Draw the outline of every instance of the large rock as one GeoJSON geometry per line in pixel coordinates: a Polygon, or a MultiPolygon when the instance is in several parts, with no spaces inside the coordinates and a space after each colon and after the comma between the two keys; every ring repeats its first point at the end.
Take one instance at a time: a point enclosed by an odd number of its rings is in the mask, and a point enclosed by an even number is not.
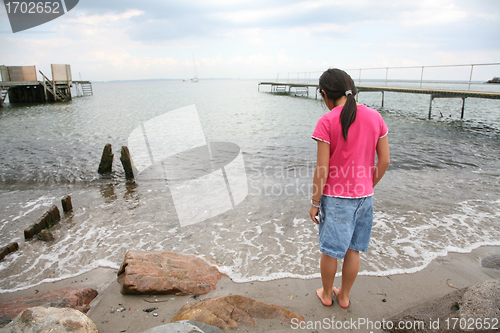
{"type": "MultiPolygon", "coordinates": [[[[496,280],[492,280],[469,287],[464,294],[460,303],[459,313],[461,318],[476,318],[474,319],[483,318],[481,319],[490,318],[500,318],[500,281],[496,280]]],[[[500,322],[498,326],[500,328],[500,322]]]]}
{"type": "Polygon", "coordinates": [[[65,332],[82,333],[98,333],[98,329],[91,319],[81,312],[77,310],[69,308],[37,307],[33,307],[22,312],[10,323],[2,329],[0,329],[0,333],[23,333],[48,332],[61,333],[65,332]]]}
{"type": "MultiPolygon", "coordinates": [[[[470,287],[457,290],[443,297],[437,299],[426,304],[413,307],[388,320],[391,324],[386,325],[385,332],[463,332],[465,328],[472,327],[474,332],[476,325],[489,323],[489,326],[493,325],[492,318],[500,318],[500,282],[495,280],[493,281],[487,281],[470,287]],[[410,323],[414,326],[410,329],[404,326],[410,323]],[[419,325],[417,330],[415,325],[419,325]]],[[[482,326],[482,332],[499,331],[497,330],[489,330],[482,326]]]]}
{"type": "Polygon", "coordinates": [[[190,255],[183,255],[165,251],[129,251],[126,255],[124,260],[118,272],[118,281],[121,286],[121,294],[166,294],[187,295],[192,294],[197,295],[206,294],[212,290],[216,289],[216,285],[223,275],[218,271],[216,267],[210,265],[200,258],[190,255]]]}
{"type": "Polygon", "coordinates": [[[44,307],[73,308],[86,313],[90,308],[89,303],[97,296],[98,292],[94,289],[88,288],[69,287],[43,293],[30,297],[20,298],[0,303],[0,327],[4,326],[16,317],[21,312],[29,308],[40,306],[44,307]]]}
{"type": "Polygon", "coordinates": [[[194,321],[181,321],[172,323],[159,326],[152,328],[142,333],[174,333],[172,332],[181,333],[222,333],[222,330],[216,327],[202,323],[194,321]]]}
{"type": "Polygon", "coordinates": [[[170,321],[175,322],[185,320],[191,320],[201,322],[225,330],[229,328],[234,329],[238,328],[240,323],[255,327],[255,322],[252,317],[268,319],[276,318],[282,321],[290,323],[293,318],[297,318],[300,321],[305,321],[304,317],[278,305],[268,304],[240,295],[230,295],[206,299],[200,302],[186,304],[180,310],[170,321]]]}

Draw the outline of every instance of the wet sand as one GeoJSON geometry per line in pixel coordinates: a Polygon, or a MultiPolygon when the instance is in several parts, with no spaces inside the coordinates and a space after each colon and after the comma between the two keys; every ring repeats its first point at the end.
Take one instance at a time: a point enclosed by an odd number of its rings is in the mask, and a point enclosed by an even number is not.
{"type": "MultiPolygon", "coordinates": [[[[235,294],[240,294],[267,303],[280,305],[304,316],[307,322],[303,324],[307,327],[303,330],[297,323],[293,324],[283,323],[276,319],[263,319],[255,318],[256,327],[241,325],[239,329],[227,331],[248,332],[289,332],[293,331],[314,332],[348,331],[328,328],[328,325],[347,321],[356,325],[352,331],[365,332],[376,332],[381,330],[369,327],[369,321],[376,327],[384,321],[408,308],[428,302],[459,289],[492,279],[500,280],[500,270],[481,267],[482,258],[495,254],[500,254],[500,246],[486,246],[465,254],[453,253],[435,259],[424,270],[411,274],[400,274],[382,277],[372,276],[359,276],[351,293],[351,303],[348,309],[342,309],[335,300],[332,307],[324,307],[315,294],[315,290],[321,287],[321,279],[283,279],[265,282],[234,283],[228,278],[223,278],[217,285],[217,289],[208,294],[197,297],[168,295],[145,296],[139,295],[121,295],[115,269],[100,268],[73,278],[40,285],[26,290],[0,295],[2,301],[32,295],[36,293],[71,286],[81,286],[95,288],[99,293],[98,297],[92,301],[90,310],[87,314],[94,322],[101,333],[112,332],[122,332],[139,333],[153,327],[169,323],[171,319],[184,304],[216,296],[235,294]],[[154,307],[158,309],[148,313],[142,310],[154,307]]],[[[334,286],[340,286],[342,277],[337,277],[334,286]]]]}

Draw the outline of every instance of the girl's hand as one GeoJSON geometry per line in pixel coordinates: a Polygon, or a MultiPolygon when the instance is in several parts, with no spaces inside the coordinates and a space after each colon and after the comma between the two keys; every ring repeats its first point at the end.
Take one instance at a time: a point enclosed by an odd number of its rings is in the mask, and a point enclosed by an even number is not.
{"type": "Polygon", "coordinates": [[[311,218],[314,223],[319,224],[319,222],[316,218],[317,214],[318,216],[318,211],[319,209],[313,206],[312,205],[309,213],[311,218]]]}

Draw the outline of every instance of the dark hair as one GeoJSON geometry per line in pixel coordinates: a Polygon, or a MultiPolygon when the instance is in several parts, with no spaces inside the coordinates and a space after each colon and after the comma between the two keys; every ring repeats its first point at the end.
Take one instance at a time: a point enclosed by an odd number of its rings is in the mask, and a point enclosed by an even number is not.
{"type": "Polygon", "coordinates": [[[347,141],[348,132],[349,128],[356,118],[357,111],[357,107],[354,95],[355,96],[357,92],[354,82],[350,76],[345,71],[335,68],[333,69],[329,69],[323,73],[319,79],[319,90],[323,97],[323,89],[329,99],[336,100],[347,95],[347,100],[340,114],[340,120],[342,128],[343,139],[347,141]]]}

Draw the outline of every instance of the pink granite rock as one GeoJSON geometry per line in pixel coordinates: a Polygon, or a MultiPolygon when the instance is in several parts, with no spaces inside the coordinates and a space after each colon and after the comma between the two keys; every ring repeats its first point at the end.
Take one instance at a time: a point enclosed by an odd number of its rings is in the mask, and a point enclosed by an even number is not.
{"type": "Polygon", "coordinates": [[[98,329],[91,319],[81,312],[77,310],[69,308],[38,307],[34,307],[25,310],[16,317],[5,328],[0,331],[4,332],[57,332],[62,333],[66,332],[79,333],[98,333],[98,329]]]}
{"type": "Polygon", "coordinates": [[[118,281],[121,285],[121,294],[169,294],[184,295],[193,294],[198,295],[205,294],[216,288],[216,283],[224,276],[216,268],[200,258],[190,255],[183,255],[165,251],[129,251],[126,255],[124,260],[118,272],[118,281]]]}
{"type": "Polygon", "coordinates": [[[230,295],[206,299],[197,303],[191,303],[185,304],[171,320],[171,322],[186,320],[191,320],[218,327],[223,330],[238,328],[240,323],[255,327],[255,322],[252,317],[267,319],[275,318],[288,323],[295,317],[299,322],[305,321],[304,317],[278,305],[264,303],[241,295],[230,295]]]}
{"type": "Polygon", "coordinates": [[[86,313],[90,309],[89,304],[97,295],[98,293],[95,289],[87,288],[69,287],[43,293],[30,297],[20,298],[0,303],[0,327],[4,326],[15,318],[20,313],[26,309],[39,306],[44,307],[73,308],[86,313]]]}

